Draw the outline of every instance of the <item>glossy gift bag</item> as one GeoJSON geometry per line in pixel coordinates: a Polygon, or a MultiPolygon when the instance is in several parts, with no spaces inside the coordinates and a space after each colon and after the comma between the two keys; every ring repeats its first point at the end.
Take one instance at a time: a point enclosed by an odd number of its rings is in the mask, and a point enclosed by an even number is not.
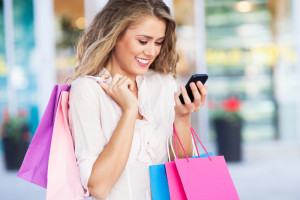
{"type": "Polygon", "coordinates": [[[47,188],[47,182],[48,164],[53,128],[54,123],[58,104],[61,92],[64,91],[69,91],[71,85],[55,85],[52,91],[48,104],[40,122],[32,140],[29,146],[24,159],[21,167],[18,173],[18,177],[42,187],[47,188]]]}
{"type": "MultiPolygon", "coordinates": [[[[165,164],[160,164],[156,165],[151,165],[149,166],[150,182],[151,190],[152,200],[170,200],[170,195],[169,190],[167,177],[166,173],[165,164]]],[[[170,156],[169,147],[169,138],[167,141],[167,148],[168,158],[169,162],[171,160],[170,156]]]]}
{"type": "Polygon", "coordinates": [[[58,106],[54,125],[51,146],[49,158],[48,170],[47,191],[47,200],[83,199],[88,197],[84,189],[81,184],[79,170],[76,160],[72,135],[69,128],[68,112],[69,92],[62,92],[58,106]]]}
{"type": "Polygon", "coordinates": [[[150,177],[151,191],[152,196],[152,200],[170,200],[170,197],[168,184],[165,166],[165,164],[161,164],[157,165],[153,165],[149,166],[150,177]]]}
{"type": "MultiPolygon", "coordinates": [[[[194,140],[195,142],[195,135],[205,151],[208,157],[204,158],[200,158],[199,153],[197,146],[196,147],[199,158],[188,158],[186,153],[174,127],[173,128],[174,132],[174,136],[176,136],[187,158],[175,158],[175,161],[166,163],[166,169],[170,192],[171,200],[177,199],[180,200],[184,199],[195,200],[203,199],[208,200],[217,200],[221,199],[228,200],[238,200],[239,198],[236,190],[228,170],[225,160],[223,156],[219,156],[211,157],[206,150],[192,127],[191,128],[194,140]]],[[[176,156],[178,154],[177,149],[176,142],[175,143],[176,156]]]]}
{"type": "MultiPolygon", "coordinates": [[[[157,165],[150,165],[149,167],[150,179],[152,198],[154,200],[170,200],[170,193],[169,189],[167,176],[166,172],[166,168],[165,164],[159,164],[157,165]]],[[[172,138],[171,136],[167,142],[167,150],[169,163],[171,163],[170,153],[169,150],[170,150],[169,145],[170,144],[171,149],[173,153],[174,157],[176,157],[172,144],[172,138]]],[[[207,157],[207,155],[205,154],[201,154],[200,157],[207,157]]],[[[195,145],[193,141],[193,148],[195,151],[195,145]]],[[[209,156],[213,156],[211,152],[209,152],[209,156]]],[[[184,188],[180,189],[183,190],[183,189],[184,188]]]]}

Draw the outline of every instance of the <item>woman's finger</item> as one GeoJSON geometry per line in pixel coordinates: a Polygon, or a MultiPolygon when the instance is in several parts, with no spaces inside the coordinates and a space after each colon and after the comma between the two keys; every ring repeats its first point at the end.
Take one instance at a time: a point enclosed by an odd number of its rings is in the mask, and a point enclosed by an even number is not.
{"type": "Polygon", "coordinates": [[[184,106],[187,111],[188,112],[190,113],[194,111],[195,105],[194,107],[194,103],[192,103],[190,98],[185,87],[182,86],[181,88],[182,94],[185,104],[184,106]]]}
{"type": "Polygon", "coordinates": [[[191,101],[188,95],[185,87],[183,86],[181,86],[180,88],[185,104],[186,105],[187,105],[191,103],[191,101]]]}
{"type": "Polygon", "coordinates": [[[181,102],[181,101],[177,92],[175,92],[174,95],[175,104],[176,104],[175,108],[175,112],[178,111],[181,113],[185,113],[186,111],[185,107],[184,106],[181,102]]]}
{"type": "Polygon", "coordinates": [[[199,80],[197,83],[197,86],[200,92],[201,96],[201,103],[204,104],[206,100],[207,92],[206,88],[199,80]]]}
{"type": "Polygon", "coordinates": [[[110,85],[113,86],[117,84],[117,83],[123,76],[119,74],[115,74],[114,77],[113,77],[110,85]]]}
{"type": "Polygon", "coordinates": [[[130,90],[133,91],[135,87],[134,84],[134,82],[130,79],[127,77],[125,76],[123,77],[119,80],[118,85],[122,87],[123,85],[130,90]]]}
{"type": "Polygon", "coordinates": [[[182,106],[182,104],[180,100],[179,96],[177,92],[175,92],[174,95],[175,104],[178,106],[182,106]]]}
{"type": "Polygon", "coordinates": [[[99,76],[103,79],[109,79],[110,77],[110,75],[106,74],[102,74],[99,76]]]}
{"type": "Polygon", "coordinates": [[[195,83],[193,81],[190,85],[190,87],[192,91],[194,99],[194,103],[195,109],[198,109],[201,105],[201,96],[197,87],[195,83]]]}
{"type": "Polygon", "coordinates": [[[128,77],[124,76],[120,78],[116,84],[115,82],[115,86],[119,86],[122,85],[127,78],[128,77]]]}

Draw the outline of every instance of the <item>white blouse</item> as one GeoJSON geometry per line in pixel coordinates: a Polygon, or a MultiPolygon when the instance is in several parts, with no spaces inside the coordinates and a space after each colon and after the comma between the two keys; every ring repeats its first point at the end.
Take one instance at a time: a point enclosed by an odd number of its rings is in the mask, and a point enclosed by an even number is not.
{"type": "MultiPolygon", "coordinates": [[[[167,75],[149,69],[145,76],[136,76],[137,85],[139,90],[138,95],[138,100],[139,112],[144,117],[143,120],[136,120],[134,134],[130,154],[125,168],[119,179],[113,187],[109,195],[105,200],[147,200],[151,199],[151,193],[149,173],[149,165],[161,164],[166,162],[168,158],[167,153],[166,141],[172,134],[172,125],[175,115],[174,108],[175,104],[174,99],[174,93],[177,89],[176,82],[171,74],[167,75]]],[[[95,80],[87,77],[76,79],[71,86],[69,104],[69,122],[75,145],[75,153],[79,167],[81,180],[83,186],[87,191],[87,197],[89,193],[87,186],[92,169],[94,163],[109,141],[118,123],[122,113],[121,109],[116,102],[111,99],[98,84],[95,80]]],[[[100,74],[110,74],[105,68],[100,74]]],[[[110,83],[111,77],[105,81],[110,83]]]]}

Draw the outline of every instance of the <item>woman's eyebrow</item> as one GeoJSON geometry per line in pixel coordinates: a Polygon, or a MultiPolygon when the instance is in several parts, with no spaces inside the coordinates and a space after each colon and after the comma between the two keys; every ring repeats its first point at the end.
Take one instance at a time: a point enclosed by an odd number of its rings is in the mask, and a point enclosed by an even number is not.
{"type": "MultiPolygon", "coordinates": [[[[153,39],[153,37],[152,36],[144,35],[138,35],[136,36],[141,36],[145,37],[149,39],[153,39]]],[[[164,36],[159,38],[158,37],[158,41],[160,39],[164,39],[166,37],[164,36]]]]}

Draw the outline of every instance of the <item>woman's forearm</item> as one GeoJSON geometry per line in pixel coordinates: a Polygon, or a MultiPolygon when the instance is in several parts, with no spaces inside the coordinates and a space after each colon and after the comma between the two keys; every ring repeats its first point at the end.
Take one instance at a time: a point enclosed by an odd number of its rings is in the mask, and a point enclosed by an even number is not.
{"type": "Polygon", "coordinates": [[[93,197],[100,198],[105,198],[109,193],[111,189],[117,181],[121,175],[126,165],[129,155],[131,147],[133,135],[134,134],[135,122],[137,113],[134,111],[125,111],[122,115],[119,122],[108,143],[104,149],[98,157],[94,164],[88,184],[89,190],[93,197]]]}
{"type": "MultiPolygon", "coordinates": [[[[178,117],[175,115],[174,125],[176,129],[176,131],[183,146],[188,156],[191,157],[193,152],[193,146],[191,138],[191,132],[190,128],[191,122],[191,118],[192,117],[188,116],[184,118],[178,117]]],[[[179,158],[183,158],[186,157],[183,150],[182,149],[178,140],[176,139],[177,143],[178,155],[179,158]]],[[[174,139],[172,140],[173,146],[175,149],[174,139]]],[[[173,160],[174,158],[172,155],[171,159],[173,160]]]]}

